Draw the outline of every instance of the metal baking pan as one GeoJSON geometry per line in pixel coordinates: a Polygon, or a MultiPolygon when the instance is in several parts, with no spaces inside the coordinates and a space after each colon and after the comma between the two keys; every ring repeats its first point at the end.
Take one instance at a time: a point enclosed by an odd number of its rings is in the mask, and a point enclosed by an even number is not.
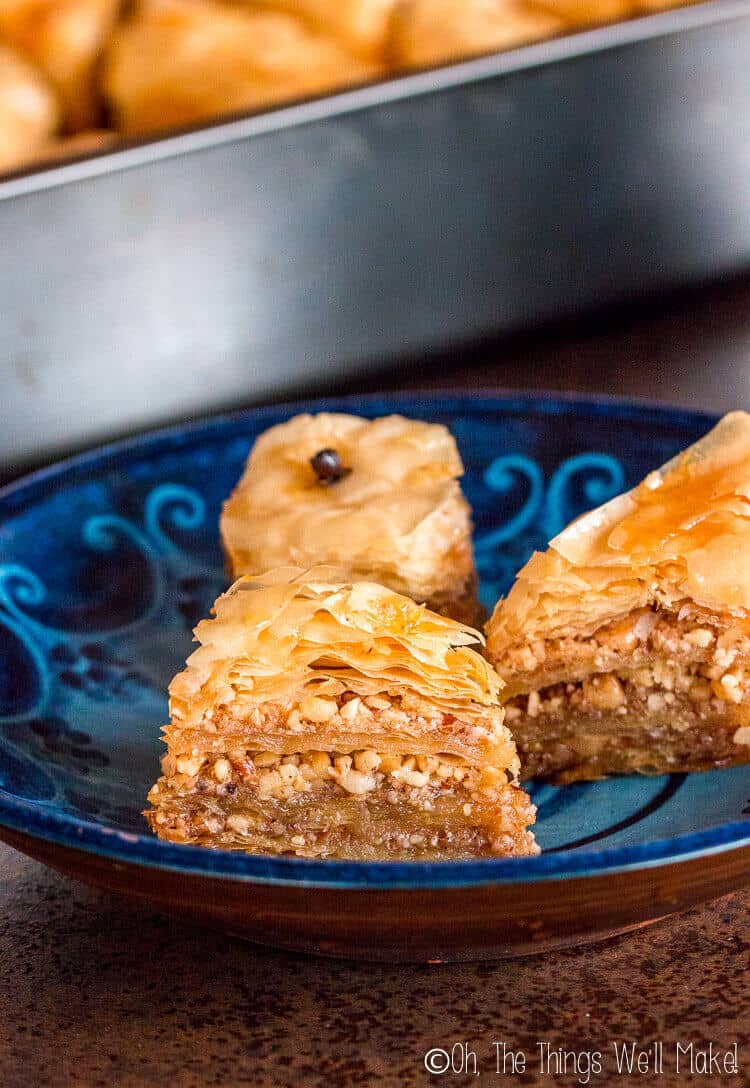
{"type": "Polygon", "coordinates": [[[692,281],[750,266],[750,2],[713,1],[145,143],[0,182],[0,362],[3,398],[0,463],[13,466],[136,427],[311,386],[332,388],[341,375],[692,281]]]}

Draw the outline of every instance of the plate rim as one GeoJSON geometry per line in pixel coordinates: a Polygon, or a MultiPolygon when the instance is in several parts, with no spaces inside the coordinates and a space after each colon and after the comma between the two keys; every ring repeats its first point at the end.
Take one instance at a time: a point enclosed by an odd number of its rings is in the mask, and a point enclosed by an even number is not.
{"type": "Polygon", "coordinates": [[[70,455],[55,459],[49,464],[27,471],[0,486],[0,504],[13,499],[16,493],[33,489],[69,472],[77,472],[96,462],[133,451],[140,447],[181,442],[185,433],[208,432],[242,425],[246,419],[272,417],[281,412],[355,411],[383,401],[428,403],[432,401],[477,402],[493,407],[530,406],[534,411],[552,414],[588,409],[604,415],[651,417],[656,422],[668,414],[679,427],[699,423],[712,427],[720,417],[716,412],[689,408],[666,401],[644,397],[572,391],[494,386],[477,386],[470,389],[446,385],[434,387],[406,389],[386,389],[374,392],[287,399],[203,415],[157,427],[151,427],[108,442],[96,443],[70,455]]]}
{"type": "MultiPolygon", "coordinates": [[[[709,858],[750,846],[750,819],[731,821],[711,828],[644,843],[588,850],[561,850],[532,857],[433,862],[358,862],[249,855],[165,842],[152,836],[130,832],[73,815],[0,789],[0,826],[37,839],[71,847],[103,858],[186,875],[295,887],[320,887],[359,890],[430,889],[545,882],[675,865],[698,857],[709,858]]],[[[112,458],[137,454],[156,455],[167,448],[242,427],[246,423],[307,411],[365,411],[387,401],[390,411],[406,411],[418,404],[442,403],[442,411],[450,412],[452,403],[483,405],[489,411],[523,411],[554,414],[591,413],[687,426],[699,424],[711,427],[717,414],[636,398],[539,390],[442,388],[402,390],[277,402],[176,423],[86,450],[11,481],[0,490],[0,518],[6,505],[15,514],[58,479],[85,471],[112,458]]]]}
{"type": "Polygon", "coordinates": [[[750,821],[735,821],[698,832],[691,832],[642,844],[581,851],[562,850],[528,858],[508,858],[431,862],[357,862],[254,855],[172,843],[87,820],[0,791],[0,826],[37,840],[68,847],[117,863],[126,863],[185,876],[276,886],[376,891],[401,890],[446,890],[471,887],[545,884],[554,881],[611,875],[670,867],[699,859],[709,859],[750,847],[750,821]]]}

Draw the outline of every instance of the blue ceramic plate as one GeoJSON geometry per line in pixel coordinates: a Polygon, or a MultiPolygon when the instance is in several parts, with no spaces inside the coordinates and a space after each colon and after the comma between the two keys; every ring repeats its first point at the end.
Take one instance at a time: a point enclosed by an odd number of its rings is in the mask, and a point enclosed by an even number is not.
{"type": "Polygon", "coordinates": [[[74,875],[209,918],[261,940],[338,953],[430,958],[502,954],[611,932],[736,886],[750,876],[750,774],[746,768],[688,776],[624,778],[560,788],[532,784],[542,856],[534,859],[427,864],[317,862],[256,857],[162,844],[147,831],[140,815],[161,754],[159,728],[166,719],[165,688],[191,649],[191,630],[225,585],[217,534],[219,507],[238,478],[251,443],[263,429],[302,410],[346,410],[373,416],[394,412],[446,423],[455,434],[466,466],[465,489],[474,511],[476,552],[484,601],[491,606],[526,559],[573,517],[631,485],[710,428],[709,417],[642,405],[525,395],[440,395],[364,397],[264,409],[158,433],[79,457],[14,484],[0,495],[0,831],[8,841],[74,875]],[[410,896],[448,913],[415,933],[408,921],[410,896]],[[325,934],[314,923],[322,902],[328,903],[325,934]],[[480,918],[476,905],[479,888],[485,898],[480,918]]]}

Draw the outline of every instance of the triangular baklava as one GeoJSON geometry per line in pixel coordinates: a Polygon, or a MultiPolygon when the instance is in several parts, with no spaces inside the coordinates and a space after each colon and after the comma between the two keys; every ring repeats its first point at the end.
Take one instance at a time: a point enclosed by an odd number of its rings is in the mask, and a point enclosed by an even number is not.
{"type": "Polygon", "coordinates": [[[375,581],[462,622],[477,624],[484,618],[476,597],[477,584],[471,541],[471,514],[458,481],[464,469],[454,439],[445,427],[395,415],[369,420],[349,414],[300,415],[263,433],[256,441],[240,481],[224,508],[219,527],[232,575],[254,574],[291,563],[305,567],[320,563],[333,563],[356,579],[375,581]]]}
{"type": "Polygon", "coordinates": [[[261,582],[243,578],[215,603],[215,618],[201,622],[195,632],[201,645],[170,686],[171,723],[165,730],[168,752],[163,761],[163,776],[151,790],[146,816],[155,833],[167,840],[262,853],[357,859],[432,859],[537,853],[533,835],[534,807],[517,782],[519,761],[498,700],[499,679],[489,665],[473,648],[482,636],[374,583],[340,581],[335,570],[289,568],[264,575],[261,582]]]}
{"type": "Polygon", "coordinates": [[[750,415],[738,412],[728,415],[701,441],[649,476],[638,487],[578,519],[526,564],[506,599],[500,601],[488,626],[487,654],[505,682],[506,719],[518,743],[525,777],[552,774],[565,781],[631,771],[654,773],[708,769],[750,761],[750,415]]]}

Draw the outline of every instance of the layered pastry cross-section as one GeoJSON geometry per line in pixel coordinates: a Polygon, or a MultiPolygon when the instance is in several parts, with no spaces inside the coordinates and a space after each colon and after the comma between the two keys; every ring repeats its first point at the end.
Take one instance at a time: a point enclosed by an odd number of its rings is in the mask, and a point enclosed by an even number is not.
{"type": "Polygon", "coordinates": [[[290,563],[304,567],[327,562],[347,571],[352,578],[377,582],[464,623],[477,624],[483,617],[476,595],[477,583],[471,541],[471,514],[458,482],[464,470],[455,441],[446,427],[393,415],[369,421],[349,414],[300,415],[265,432],[256,440],[240,482],[225,505],[221,519],[221,537],[233,576],[250,575],[290,563]]]}
{"type": "Polygon", "coordinates": [[[535,808],[517,782],[519,766],[515,745],[498,702],[499,679],[474,648],[481,635],[375,583],[346,582],[331,568],[284,568],[254,580],[242,577],[215,604],[215,615],[195,629],[200,646],[170,685],[170,724],[164,729],[168,748],[160,778],[149,793],[148,823],[159,836],[170,841],[262,853],[355,859],[425,859],[527,855],[538,852],[529,826],[534,822],[535,808]]]}
{"type": "Polygon", "coordinates": [[[536,553],[520,573],[507,598],[499,602],[487,629],[487,653],[505,683],[506,719],[518,743],[525,777],[552,775],[563,781],[601,777],[610,773],[692,771],[750,762],[750,415],[738,412],[726,416],[708,435],[628,492],[573,522],[543,553],[536,553]]]}

